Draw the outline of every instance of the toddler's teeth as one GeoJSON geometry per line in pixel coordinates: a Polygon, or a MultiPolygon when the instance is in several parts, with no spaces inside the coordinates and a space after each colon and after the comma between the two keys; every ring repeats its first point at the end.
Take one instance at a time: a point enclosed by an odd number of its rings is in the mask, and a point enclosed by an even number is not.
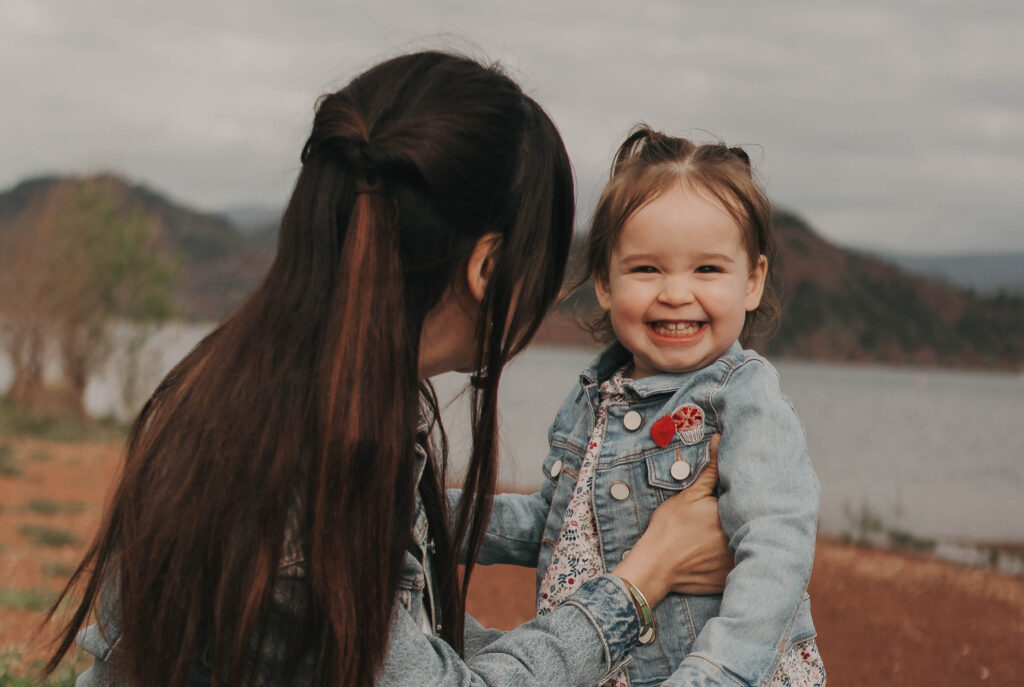
{"type": "Polygon", "coordinates": [[[685,336],[695,334],[700,328],[702,324],[695,322],[655,322],[651,325],[658,334],[669,336],[685,336]]]}

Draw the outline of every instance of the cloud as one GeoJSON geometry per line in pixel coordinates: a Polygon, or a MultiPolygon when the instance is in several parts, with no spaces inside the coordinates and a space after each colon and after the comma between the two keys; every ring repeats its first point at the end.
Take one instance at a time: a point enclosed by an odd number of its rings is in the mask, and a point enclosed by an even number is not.
{"type": "Polygon", "coordinates": [[[718,3],[663,0],[633,6],[608,0],[501,4],[455,0],[426,3],[398,0],[371,5],[322,0],[285,5],[267,0],[221,2],[97,0],[84,4],[49,0],[8,0],[0,5],[0,88],[5,94],[5,126],[1,134],[0,185],[8,186],[32,172],[116,168],[207,209],[255,201],[283,202],[290,188],[315,98],[386,56],[423,46],[448,46],[504,63],[555,117],[575,161],[584,209],[602,184],[612,152],[631,125],[642,120],[670,131],[701,136],[702,129],[732,142],[754,144],[760,169],[774,198],[809,217],[826,236],[845,243],[934,252],[975,248],[1024,249],[1018,183],[1024,158],[1024,89],[1019,88],[1019,65],[1024,57],[1024,11],[1018,3],[870,2],[842,5],[807,1],[718,3]]]}

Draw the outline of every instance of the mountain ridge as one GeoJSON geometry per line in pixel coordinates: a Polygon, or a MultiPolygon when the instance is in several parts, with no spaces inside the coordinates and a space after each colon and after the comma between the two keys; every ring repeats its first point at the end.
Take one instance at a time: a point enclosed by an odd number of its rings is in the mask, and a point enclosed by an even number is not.
{"type": "MultiPolygon", "coordinates": [[[[753,345],[768,355],[837,361],[899,363],[949,366],[1024,369],[1024,297],[1006,293],[987,296],[912,272],[871,252],[848,249],[828,241],[795,212],[779,209],[774,216],[779,247],[776,277],[783,306],[782,324],[775,336],[756,339],[753,345]]],[[[99,185],[122,206],[139,208],[148,219],[157,249],[181,259],[174,295],[180,317],[193,320],[217,320],[232,311],[257,284],[271,263],[276,243],[276,223],[260,217],[263,228],[241,227],[223,214],[196,211],[147,186],[135,184],[118,175],[108,173],[86,177],[37,177],[0,193],[0,232],[32,231],[31,218],[67,188],[86,183],[99,185]]],[[[595,306],[592,294],[583,289],[543,326],[537,340],[553,343],[584,343],[589,337],[566,320],[595,306]]]]}

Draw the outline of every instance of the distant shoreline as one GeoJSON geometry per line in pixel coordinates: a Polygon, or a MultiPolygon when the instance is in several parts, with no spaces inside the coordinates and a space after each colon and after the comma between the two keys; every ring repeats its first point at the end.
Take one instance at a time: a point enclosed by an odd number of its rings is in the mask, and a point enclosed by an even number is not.
{"type": "MultiPolygon", "coordinates": [[[[765,355],[774,361],[815,362],[840,365],[915,368],[926,370],[957,371],[1019,375],[1024,381],[1024,359],[1017,364],[1004,363],[996,364],[954,364],[923,359],[884,358],[870,357],[852,358],[825,355],[797,356],[773,354],[769,351],[765,355]]],[[[542,346],[565,347],[594,350],[595,354],[603,348],[603,344],[595,341],[590,334],[560,314],[552,314],[547,317],[529,346],[542,346]]],[[[755,349],[761,351],[761,347],[754,345],[755,349]]]]}

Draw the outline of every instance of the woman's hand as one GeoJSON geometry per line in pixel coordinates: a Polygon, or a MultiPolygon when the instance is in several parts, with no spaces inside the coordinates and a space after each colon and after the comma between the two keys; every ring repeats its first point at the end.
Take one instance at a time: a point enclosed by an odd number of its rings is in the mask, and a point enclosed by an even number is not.
{"type": "Polygon", "coordinates": [[[612,572],[638,588],[653,607],[670,591],[693,594],[721,593],[734,562],[718,517],[718,503],[713,491],[718,481],[717,452],[720,435],[713,435],[711,442],[709,464],[691,486],[664,502],[653,514],[647,529],[626,557],[612,572]]]}

